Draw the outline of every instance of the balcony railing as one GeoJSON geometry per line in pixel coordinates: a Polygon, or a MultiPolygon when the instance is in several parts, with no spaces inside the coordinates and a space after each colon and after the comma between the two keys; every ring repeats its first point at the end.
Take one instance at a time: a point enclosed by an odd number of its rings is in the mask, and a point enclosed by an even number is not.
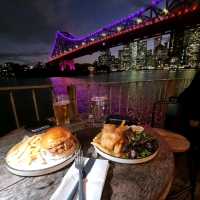
{"type": "MultiPolygon", "coordinates": [[[[133,118],[137,118],[141,123],[146,123],[151,124],[151,120],[153,108],[154,103],[161,100],[166,100],[172,96],[178,96],[190,83],[192,79],[178,79],[170,80],[166,79],[162,80],[137,81],[131,82],[91,82],[79,80],[70,80],[70,82],[77,86],[77,97],[79,112],[88,112],[90,109],[90,101],[93,96],[107,96],[109,100],[109,114],[114,114],[127,115],[133,118]]],[[[63,79],[62,78],[60,82],[52,81],[55,89],[55,91],[65,86],[69,81],[69,80],[63,79]]],[[[162,124],[164,117],[161,111],[160,116],[160,124],[162,124]]]]}
{"type": "MultiPolygon", "coordinates": [[[[21,102],[20,103],[21,105],[29,103],[29,102],[24,101],[23,97],[24,93],[31,92],[33,106],[34,108],[35,117],[39,122],[40,118],[38,104],[38,99],[36,94],[39,90],[48,89],[51,91],[52,91],[52,85],[41,85],[39,86],[22,86],[4,87],[0,87],[0,95],[3,95],[3,93],[7,95],[9,95],[9,101],[11,102],[5,102],[9,105],[11,105],[11,109],[14,117],[15,123],[17,128],[19,128],[21,124],[19,118],[19,111],[17,112],[18,109],[17,108],[15,100],[16,92],[21,91],[19,92],[25,91],[19,97],[21,102]]],[[[5,105],[1,105],[1,107],[7,106],[5,105]]],[[[7,114],[5,113],[0,113],[3,114],[7,114]]],[[[7,122],[8,124],[10,123],[8,122],[7,122]]],[[[27,116],[28,118],[28,113],[27,116]]]]}
{"type": "MultiPolygon", "coordinates": [[[[116,114],[127,115],[133,118],[136,118],[139,122],[149,124],[151,123],[152,112],[154,103],[158,101],[167,99],[172,96],[177,96],[190,84],[191,80],[189,79],[163,80],[157,80],[129,82],[100,82],[102,83],[94,82],[78,81],[74,79],[74,83],[72,79],[70,83],[76,86],[77,93],[77,97],[78,109],[80,113],[88,113],[90,109],[90,101],[93,96],[107,96],[109,100],[109,114],[116,114]]],[[[67,91],[66,88],[70,81],[65,82],[63,79],[63,81],[55,83],[51,85],[29,86],[3,87],[0,88],[0,95],[5,94],[9,97],[6,103],[10,105],[15,124],[17,128],[25,124],[30,116],[30,112],[25,113],[27,119],[25,122],[21,122],[19,115],[21,115],[21,110],[25,107],[30,107],[24,98],[24,93],[29,91],[29,95],[32,102],[32,114],[36,120],[41,120],[51,116],[41,116],[41,110],[47,110],[49,114],[47,114],[53,116],[52,107],[52,93],[53,88],[55,92],[59,90],[63,90],[67,91]],[[39,92],[43,90],[48,90],[48,95],[44,95],[41,97],[39,97],[39,92]],[[18,97],[18,104],[16,105],[16,92],[22,92],[18,97]]],[[[161,126],[164,119],[163,109],[156,118],[160,120],[161,126]]],[[[7,123],[9,125],[10,122],[4,120],[4,123],[7,123]]],[[[0,104],[0,109],[5,107],[1,104],[0,104]]],[[[1,115],[5,115],[2,112],[1,115]]]]}

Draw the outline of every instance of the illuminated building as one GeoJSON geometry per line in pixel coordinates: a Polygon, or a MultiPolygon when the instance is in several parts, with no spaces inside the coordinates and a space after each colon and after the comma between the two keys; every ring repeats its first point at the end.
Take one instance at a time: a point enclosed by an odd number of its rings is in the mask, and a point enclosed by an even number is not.
{"type": "Polygon", "coordinates": [[[166,45],[164,45],[160,43],[154,50],[154,64],[156,68],[164,68],[164,66],[167,62],[168,64],[168,52],[167,43],[164,44],[166,45]]]}
{"type": "Polygon", "coordinates": [[[194,67],[200,67],[199,62],[200,64],[200,27],[197,27],[199,28],[188,30],[186,33],[186,35],[189,35],[188,40],[188,44],[186,49],[187,63],[189,66],[194,67]]]}
{"type": "Polygon", "coordinates": [[[2,65],[0,65],[0,79],[5,79],[14,78],[15,76],[12,65],[12,63],[6,63],[2,65]]]}
{"type": "Polygon", "coordinates": [[[129,45],[125,45],[122,50],[119,51],[119,57],[121,65],[121,70],[129,70],[131,66],[131,50],[129,45]]]}
{"type": "Polygon", "coordinates": [[[154,67],[153,53],[152,49],[148,49],[150,50],[147,50],[146,59],[146,65],[148,69],[153,69],[154,67]]]}
{"type": "Polygon", "coordinates": [[[137,46],[137,69],[141,69],[146,67],[146,63],[147,47],[147,41],[145,40],[141,40],[143,41],[138,41],[137,46]]]}

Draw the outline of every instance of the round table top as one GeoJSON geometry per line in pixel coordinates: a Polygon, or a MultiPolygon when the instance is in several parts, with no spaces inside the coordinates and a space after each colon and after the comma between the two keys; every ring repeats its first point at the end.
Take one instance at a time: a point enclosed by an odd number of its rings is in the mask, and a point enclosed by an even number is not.
{"type": "Polygon", "coordinates": [[[163,129],[159,128],[154,128],[155,132],[159,134],[168,144],[171,150],[175,153],[180,153],[188,151],[190,147],[190,143],[185,137],[181,135],[168,130],[163,129]]]}
{"type": "MultiPolygon", "coordinates": [[[[146,163],[133,165],[121,164],[110,162],[108,173],[102,196],[102,199],[123,200],[157,200],[164,199],[166,193],[169,189],[173,179],[174,169],[174,160],[172,152],[164,140],[150,128],[146,129],[157,137],[160,145],[158,154],[154,159],[146,163]]],[[[66,173],[69,167],[68,165],[63,169],[57,172],[48,175],[37,177],[20,177],[12,174],[6,170],[4,158],[9,148],[21,140],[26,135],[31,135],[31,133],[23,129],[18,129],[5,136],[0,138],[0,176],[2,181],[0,183],[0,199],[6,200],[17,199],[39,199],[44,200],[49,199],[59,185],[63,177],[66,173]]],[[[74,131],[83,147],[84,155],[89,157],[92,156],[94,149],[90,144],[91,140],[100,130],[100,128],[95,128],[87,127],[81,124],[81,128],[76,126],[71,127],[74,131]]]]}

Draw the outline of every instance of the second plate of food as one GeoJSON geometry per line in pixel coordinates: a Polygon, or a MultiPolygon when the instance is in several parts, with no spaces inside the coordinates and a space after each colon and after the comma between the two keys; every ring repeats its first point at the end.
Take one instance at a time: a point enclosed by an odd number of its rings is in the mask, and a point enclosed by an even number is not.
{"type": "Polygon", "coordinates": [[[143,127],[139,126],[124,126],[123,124],[117,127],[116,125],[110,124],[104,124],[103,128],[99,134],[93,139],[92,144],[98,154],[107,159],[115,162],[129,164],[136,164],[143,163],[147,162],[151,160],[158,154],[159,144],[156,138],[146,132],[143,127]]]}

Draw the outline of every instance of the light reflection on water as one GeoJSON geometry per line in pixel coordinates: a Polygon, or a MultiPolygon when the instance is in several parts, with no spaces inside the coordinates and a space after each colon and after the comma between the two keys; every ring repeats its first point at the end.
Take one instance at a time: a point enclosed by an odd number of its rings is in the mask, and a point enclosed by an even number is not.
{"type": "Polygon", "coordinates": [[[99,82],[120,82],[135,81],[139,81],[167,79],[189,79],[193,78],[194,75],[196,71],[194,70],[181,70],[177,71],[159,70],[151,70],[147,71],[142,71],[122,72],[116,72],[108,74],[100,74],[96,75],[93,77],[88,76],[72,77],[63,77],[43,78],[31,78],[12,80],[0,80],[0,86],[7,86],[28,85],[39,85],[48,83],[52,82],[61,85],[65,83],[66,84],[70,84],[71,81],[82,81],[86,82],[90,81],[99,82]]]}

